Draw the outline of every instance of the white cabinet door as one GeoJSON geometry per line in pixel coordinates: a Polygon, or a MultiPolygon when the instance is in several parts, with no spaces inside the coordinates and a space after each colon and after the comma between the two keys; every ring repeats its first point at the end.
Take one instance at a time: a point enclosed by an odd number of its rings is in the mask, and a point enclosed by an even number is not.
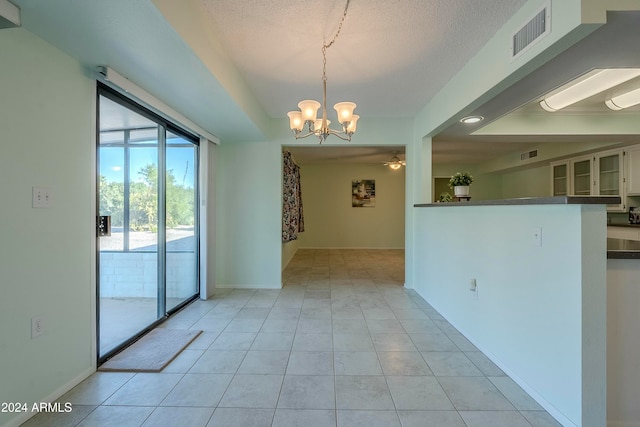
{"type": "Polygon", "coordinates": [[[570,185],[569,165],[569,161],[551,162],[551,192],[552,196],[564,196],[569,195],[570,185]]]}
{"type": "Polygon", "coordinates": [[[625,191],[623,179],[623,149],[618,149],[597,153],[594,157],[594,164],[595,190],[593,194],[600,195],[621,196],[621,203],[616,205],[608,205],[607,209],[610,211],[625,211],[625,191]]]}
{"type": "Polygon", "coordinates": [[[590,155],[572,159],[570,160],[571,172],[571,195],[581,196],[592,195],[594,190],[593,171],[593,157],[590,155]]]}

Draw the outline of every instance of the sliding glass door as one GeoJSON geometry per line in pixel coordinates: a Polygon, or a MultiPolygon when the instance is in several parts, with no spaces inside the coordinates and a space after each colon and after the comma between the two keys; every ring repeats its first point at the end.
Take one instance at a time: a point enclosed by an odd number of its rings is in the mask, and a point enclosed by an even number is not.
{"type": "Polygon", "coordinates": [[[198,156],[197,147],[192,142],[177,134],[168,131],[166,142],[166,245],[166,305],[168,311],[176,308],[186,299],[198,293],[197,269],[198,265],[198,241],[196,232],[197,216],[197,198],[196,187],[197,179],[196,168],[198,156]]]}
{"type": "Polygon", "coordinates": [[[99,129],[97,154],[99,235],[98,239],[98,357],[101,362],[198,295],[198,259],[197,172],[198,148],[195,138],[106,88],[99,86],[98,117],[99,129]]]}

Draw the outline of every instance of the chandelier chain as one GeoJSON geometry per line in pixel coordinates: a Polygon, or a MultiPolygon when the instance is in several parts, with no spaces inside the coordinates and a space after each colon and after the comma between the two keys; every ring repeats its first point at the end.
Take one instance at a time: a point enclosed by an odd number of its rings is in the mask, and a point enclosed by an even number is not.
{"type": "Polygon", "coordinates": [[[347,14],[348,9],[350,1],[351,0],[347,0],[345,6],[344,11],[337,30],[332,40],[328,43],[324,42],[322,49],[323,57],[323,81],[327,81],[326,74],[326,50],[334,44],[340,33],[347,14]]]}

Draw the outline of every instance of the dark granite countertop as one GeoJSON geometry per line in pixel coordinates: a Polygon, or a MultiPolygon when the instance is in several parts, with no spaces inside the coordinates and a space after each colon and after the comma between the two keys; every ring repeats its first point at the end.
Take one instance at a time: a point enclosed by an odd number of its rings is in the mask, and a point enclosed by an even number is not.
{"type": "Polygon", "coordinates": [[[414,204],[414,207],[457,207],[480,206],[496,206],[519,205],[538,205],[561,204],[620,204],[622,199],[618,196],[556,196],[554,197],[538,197],[524,198],[502,199],[474,201],[439,203],[414,204]]]}
{"type": "Polygon", "coordinates": [[[607,259],[640,259],[640,241],[632,240],[628,240],[607,238],[607,259]]]}
{"type": "Polygon", "coordinates": [[[640,224],[634,224],[616,223],[610,223],[612,224],[607,224],[607,226],[612,227],[621,227],[636,228],[640,228],[640,224]]]}

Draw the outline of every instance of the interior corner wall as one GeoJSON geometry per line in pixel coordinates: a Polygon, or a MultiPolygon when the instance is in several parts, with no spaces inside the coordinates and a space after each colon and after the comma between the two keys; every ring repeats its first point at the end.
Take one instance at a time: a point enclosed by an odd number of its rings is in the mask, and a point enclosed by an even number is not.
{"type": "Polygon", "coordinates": [[[284,270],[296,253],[299,248],[299,240],[293,240],[282,244],[282,270],[284,270]]]}
{"type": "Polygon", "coordinates": [[[206,299],[213,295],[215,288],[216,233],[215,226],[216,193],[215,182],[216,156],[217,144],[202,138],[200,144],[200,162],[204,170],[201,170],[202,178],[205,182],[200,188],[201,209],[200,226],[201,239],[200,254],[201,257],[200,294],[201,299],[206,299]]]}
{"type": "Polygon", "coordinates": [[[405,168],[395,171],[383,165],[349,164],[310,164],[301,166],[301,181],[305,231],[299,234],[299,247],[306,248],[404,248],[405,224],[405,168]],[[352,180],[374,179],[376,196],[375,207],[352,207],[352,180]]]}
{"type": "MultiPolygon", "coordinates": [[[[78,62],[22,28],[0,30],[0,130],[0,169],[3,178],[0,182],[0,198],[2,202],[0,229],[0,321],[0,402],[43,402],[57,397],[93,372],[95,365],[92,343],[94,336],[92,306],[95,291],[92,270],[95,260],[94,185],[95,144],[94,123],[95,82],[88,78],[78,62]],[[32,187],[47,187],[52,193],[52,206],[48,208],[32,208],[32,187]],[[31,339],[31,318],[42,316],[44,335],[31,339]]],[[[0,415],[0,425],[16,425],[24,420],[23,416],[2,411],[0,415]]]]}
{"type": "Polygon", "coordinates": [[[215,177],[216,199],[215,207],[216,239],[216,258],[215,267],[216,287],[273,288],[280,288],[282,284],[281,274],[282,256],[281,238],[282,220],[282,152],[280,144],[270,141],[260,142],[222,143],[216,147],[216,168],[215,177]]]}

